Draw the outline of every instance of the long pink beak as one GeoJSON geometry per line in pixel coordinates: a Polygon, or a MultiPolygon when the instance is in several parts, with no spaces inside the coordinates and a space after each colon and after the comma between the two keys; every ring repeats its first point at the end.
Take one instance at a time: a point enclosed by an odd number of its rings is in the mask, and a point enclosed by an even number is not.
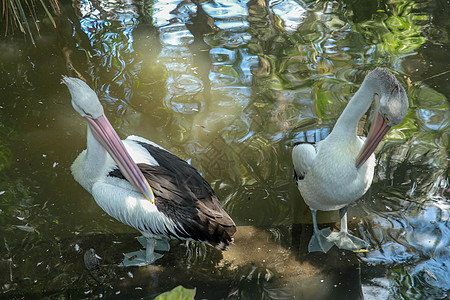
{"type": "Polygon", "coordinates": [[[107,151],[116,163],[125,178],[141,192],[147,199],[153,203],[155,198],[152,189],[142,173],[128,152],[114,129],[105,115],[103,115],[96,119],[85,117],[87,120],[93,134],[97,140],[107,151]]]}
{"type": "Polygon", "coordinates": [[[372,125],[366,140],[358,157],[355,165],[358,170],[361,167],[373,153],[384,136],[389,130],[391,127],[387,125],[385,120],[383,116],[379,113],[377,113],[376,118],[372,124],[372,125]]]}

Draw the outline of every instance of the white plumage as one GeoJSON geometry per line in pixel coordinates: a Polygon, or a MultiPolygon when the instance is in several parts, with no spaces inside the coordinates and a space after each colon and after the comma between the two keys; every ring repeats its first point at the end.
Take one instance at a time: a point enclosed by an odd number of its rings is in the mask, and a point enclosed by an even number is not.
{"type": "Polygon", "coordinates": [[[193,167],[158,145],[141,137],[130,136],[122,142],[106,117],[97,96],[87,84],[76,78],[63,77],[62,82],[67,85],[72,97],[72,104],[75,110],[88,121],[87,138],[87,147],[75,160],[71,168],[75,180],[91,194],[99,206],[112,217],[140,231],[146,239],[138,239],[147,250],[125,254],[124,265],[141,265],[151,263],[162,256],[153,250],[169,250],[168,239],[173,238],[203,241],[221,250],[226,250],[232,242],[236,227],[233,221],[221,206],[213,190],[193,167]]]}
{"type": "Polygon", "coordinates": [[[366,242],[347,233],[347,209],[348,205],[363,196],[369,188],[372,182],[375,165],[375,158],[373,152],[383,137],[390,128],[399,124],[405,117],[408,107],[408,99],[402,86],[390,72],[385,69],[377,68],[367,75],[361,87],[353,97],[339,118],[333,130],[327,138],[314,145],[309,143],[302,143],[294,146],[292,156],[298,188],[306,204],[310,207],[313,218],[314,234],[309,245],[309,251],[319,251],[326,252],[335,244],[341,249],[355,250],[368,246],[366,242]],[[341,224],[340,233],[332,233],[329,228],[318,231],[316,216],[316,210],[328,211],[333,210],[340,210],[341,224]],[[357,126],[360,119],[368,109],[374,98],[376,104],[374,118],[367,139],[357,136],[357,126]]]}

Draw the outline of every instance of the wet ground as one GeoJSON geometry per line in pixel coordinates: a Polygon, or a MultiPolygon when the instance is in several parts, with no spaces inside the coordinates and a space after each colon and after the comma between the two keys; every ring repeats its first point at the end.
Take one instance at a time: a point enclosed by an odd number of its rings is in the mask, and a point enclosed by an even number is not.
{"type": "MultiPolygon", "coordinates": [[[[442,299],[448,297],[450,288],[450,245],[448,165],[449,133],[450,58],[448,30],[450,9],[445,1],[379,1],[364,5],[349,1],[177,1],[61,1],[61,13],[55,16],[56,30],[43,13],[35,47],[19,31],[0,39],[0,296],[14,298],[70,296],[74,298],[149,298],[179,285],[197,289],[197,299],[442,299]],[[98,94],[109,118],[121,136],[135,134],[154,141],[194,165],[213,187],[222,203],[238,225],[235,246],[223,253],[201,243],[172,241],[170,251],[152,266],[139,268],[117,267],[124,253],[138,249],[137,232],[106,215],[72,177],[68,168],[85,145],[86,123],[73,109],[67,89],[59,83],[61,75],[82,76],[98,94]],[[355,253],[334,248],[327,254],[307,254],[306,249],[311,233],[311,217],[294,183],[290,151],[296,141],[325,139],[341,112],[368,72],[377,66],[388,67],[404,85],[410,101],[410,110],[404,122],[390,131],[376,152],[377,166],[372,187],[363,198],[349,208],[350,230],[370,243],[369,251],[355,253]],[[92,248],[101,257],[99,269],[88,271],[83,261],[84,253],[92,248]]],[[[320,224],[336,227],[338,212],[319,214],[320,224]]],[[[361,123],[361,132],[366,134],[369,122],[361,123]]]]}

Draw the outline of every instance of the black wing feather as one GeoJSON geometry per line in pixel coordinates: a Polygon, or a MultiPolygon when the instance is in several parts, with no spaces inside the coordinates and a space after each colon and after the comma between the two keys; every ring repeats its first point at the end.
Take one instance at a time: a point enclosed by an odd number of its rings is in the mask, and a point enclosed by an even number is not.
{"type": "MultiPolygon", "coordinates": [[[[226,250],[233,241],[233,237],[236,230],[235,224],[229,215],[225,212],[213,190],[203,177],[199,174],[197,170],[183,160],[167,151],[149,144],[137,142],[151,154],[160,166],[154,166],[146,164],[138,164],[139,167],[151,186],[155,196],[155,203],[159,211],[163,213],[175,222],[180,224],[184,230],[178,229],[176,234],[182,238],[187,238],[207,242],[221,250],[226,250]]],[[[114,170],[109,175],[119,177],[123,177],[119,170],[114,170]]]]}

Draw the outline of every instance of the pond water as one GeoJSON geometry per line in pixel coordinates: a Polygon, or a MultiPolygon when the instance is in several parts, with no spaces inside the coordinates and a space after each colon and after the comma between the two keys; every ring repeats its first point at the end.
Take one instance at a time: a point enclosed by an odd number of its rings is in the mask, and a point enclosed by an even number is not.
{"type": "MultiPolygon", "coordinates": [[[[151,298],[178,285],[197,289],[197,299],[440,299],[450,296],[450,244],[448,164],[449,135],[450,55],[448,30],[450,10],[447,1],[374,1],[361,5],[358,1],[232,0],[179,0],[145,1],[62,0],[56,30],[42,12],[36,47],[18,31],[0,39],[0,297],[151,298]],[[136,250],[138,232],[116,221],[104,213],[85,190],[74,181],[69,169],[73,160],[86,145],[86,123],[72,108],[67,88],[59,84],[61,75],[84,77],[99,96],[112,123],[122,137],[133,134],[152,140],[194,165],[215,190],[223,205],[238,225],[235,243],[229,251],[223,253],[201,243],[172,241],[172,249],[153,265],[139,268],[118,268],[123,253],[136,250]],[[377,166],[372,187],[364,197],[349,208],[350,230],[370,243],[369,251],[354,253],[333,248],[328,254],[307,254],[306,249],[311,233],[311,218],[293,180],[291,150],[294,142],[324,139],[330,131],[337,118],[368,72],[377,66],[388,67],[404,85],[410,101],[410,110],[404,122],[389,132],[377,150],[377,166]],[[91,248],[101,257],[101,268],[92,272],[85,270],[83,254],[91,248]]],[[[334,225],[338,220],[338,212],[318,214],[320,223],[334,225]]],[[[366,133],[369,121],[361,123],[361,132],[366,133]]]]}

